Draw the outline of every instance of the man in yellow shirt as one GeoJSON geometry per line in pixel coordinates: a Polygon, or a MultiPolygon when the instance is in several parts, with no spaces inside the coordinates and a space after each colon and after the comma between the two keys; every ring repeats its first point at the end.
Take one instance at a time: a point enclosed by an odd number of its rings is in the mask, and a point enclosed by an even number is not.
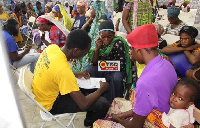
{"type": "Polygon", "coordinates": [[[85,71],[74,74],[68,62],[72,58],[79,59],[83,57],[89,50],[91,46],[91,40],[87,33],[83,30],[79,30],[75,30],[70,33],[67,38],[66,44],[60,49],[57,45],[50,45],[44,50],[39,58],[34,71],[33,86],[33,92],[36,96],[35,100],[36,100],[44,107],[53,114],[69,113],[73,113],[78,112],[87,111],[86,117],[84,121],[84,126],[91,126],[96,119],[104,118],[110,106],[110,105],[106,99],[99,96],[108,89],[108,82],[101,82],[101,87],[94,92],[86,96],[82,94],[77,84],[76,77],[80,78],[82,77],[89,78],[89,74],[85,71]]]}

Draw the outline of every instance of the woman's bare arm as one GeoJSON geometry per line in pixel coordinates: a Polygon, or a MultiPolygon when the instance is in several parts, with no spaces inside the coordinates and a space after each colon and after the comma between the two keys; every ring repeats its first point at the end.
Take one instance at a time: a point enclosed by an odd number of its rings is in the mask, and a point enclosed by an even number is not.
{"type": "Polygon", "coordinates": [[[131,33],[132,32],[131,28],[130,28],[128,23],[129,13],[130,10],[129,10],[125,8],[123,10],[122,17],[122,21],[123,25],[127,32],[127,34],[131,33]]]}

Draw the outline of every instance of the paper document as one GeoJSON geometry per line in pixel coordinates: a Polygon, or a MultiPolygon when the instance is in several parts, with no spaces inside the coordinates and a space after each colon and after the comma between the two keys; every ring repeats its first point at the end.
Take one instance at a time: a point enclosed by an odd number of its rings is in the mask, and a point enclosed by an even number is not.
{"type": "Polygon", "coordinates": [[[80,88],[88,89],[99,88],[100,88],[100,81],[105,82],[106,82],[105,78],[94,78],[90,77],[92,78],[88,79],[83,78],[79,79],[77,77],[77,83],[80,88]]]}

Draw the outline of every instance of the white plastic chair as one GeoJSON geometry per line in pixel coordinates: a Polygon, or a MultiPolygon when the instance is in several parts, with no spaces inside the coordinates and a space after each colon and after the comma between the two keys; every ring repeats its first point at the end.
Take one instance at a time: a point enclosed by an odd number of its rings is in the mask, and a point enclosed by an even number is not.
{"type": "Polygon", "coordinates": [[[76,113],[67,113],[55,115],[53,115],[48,111],[34,99],[35,97],[35,96],[32,92],[32,82],[33,76],[32,72],[31,72],[26,68],[21,68],[20,71],[18,82],[18,84],[20,88],[24,93],[26,95],[40,108],[40,113],[41,117],[44,121],[44,122],[41,127],[42,128],[45,124],[47,121],[51,121],[54,120],[62,126],[66,128],[72,124],[73,128],[75,128],[73,121],[75,119],[76,113]],[[71,119],[70,120],[67,125],[64,125],[58,118],[60,117],[69,116],[72,115],[71,119]]]}

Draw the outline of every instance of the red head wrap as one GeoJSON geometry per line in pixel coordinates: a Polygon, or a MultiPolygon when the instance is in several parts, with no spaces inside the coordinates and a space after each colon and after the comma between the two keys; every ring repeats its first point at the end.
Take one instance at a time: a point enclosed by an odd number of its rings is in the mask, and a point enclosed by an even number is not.
{"type": "Polygon", "coordinates": [[[39,16],[36,20],[36,24],[47,24],[52,23],[50,21],[44,18],[40,17],[39,16]]]}
{"type": "Polygon", "coordinates": [[[133,47],[137,49],[142,49],[147,48],[154,47],[158,45],[158,37],[156,29],[154,25],[152,24],[147,24],[149,25],[145,25],[138,27],[129,34],[126,37],[129,44],[133,47]]]}

